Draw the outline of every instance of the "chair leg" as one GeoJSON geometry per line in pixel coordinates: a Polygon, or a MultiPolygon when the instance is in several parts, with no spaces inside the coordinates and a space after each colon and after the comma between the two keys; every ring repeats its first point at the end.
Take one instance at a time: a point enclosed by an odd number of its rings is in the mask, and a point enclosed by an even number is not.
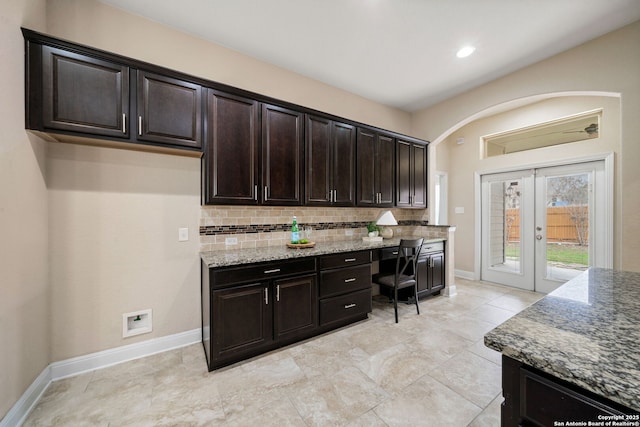
{"type": "Polygon", "coordinates": [[[398,323],[398,312],[397,305],[398,295],[397,288],[395,288],[394,291],[394,305],[395,319],[395,323],[398,323]]]}
{"type": "Polygon", "coordinates": [[[414,287],[414,293],[416,306],[417,310],[417,314],[419,315],[420,313],[418,297],[417,284],[414,287]]]}

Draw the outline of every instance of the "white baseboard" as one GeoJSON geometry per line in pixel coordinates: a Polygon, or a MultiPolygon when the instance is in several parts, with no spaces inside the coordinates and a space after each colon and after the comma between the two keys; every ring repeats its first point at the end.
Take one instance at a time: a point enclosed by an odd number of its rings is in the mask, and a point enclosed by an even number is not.
{"type": "Polygon", "coordinates": [[[29,413],[39,400],[46,389],[51,382],[51,374],[50,365],[47,366],[27,389],[20,398],[0,421],[0,427],[8,427],[21,426],[29,413]]]}
{"type": "Polygon", "coordinates": [[[45,368],[38,377],[28,388],[0,422],[0,427],[7,427],[20,426],[24,421],[31,410],[37,403],[48,386],[53,381],[136,359],[182,347],[200,342],[202,338],[200,328],[193,330],[123,346],[52,363],[45,368]]]}
{"type": "Polygon", "coordinates": [[[469,280],[476,280],[475,277],[475,273],[473,272],[455,269],[454,272],[454,276],[469,280]]]}

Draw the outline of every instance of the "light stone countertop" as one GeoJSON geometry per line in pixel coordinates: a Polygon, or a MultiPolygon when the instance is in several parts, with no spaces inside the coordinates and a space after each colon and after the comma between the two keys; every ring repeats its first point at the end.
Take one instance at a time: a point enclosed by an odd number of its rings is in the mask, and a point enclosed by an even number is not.
{"type": "Polygon", "coordinates": [[[640,273],[598,268],[591,268],[491,331],[484,338],[485,345],[514,359],[637,411],[640,411],[640,273]]]}
{"type": "MultiPolygon", "coordinates": [[[[333,242],[318,242],[313,248],[297,249],[291,249],[284,245],[275,247],[251,248],[232,250],[226,250],[208,251],[200,252],[201,259],[209,268],[213,268],[245,264],[298,258],[330,254],[398,246],[401,238],[392,238],[377,242],[368,243],[361,240],[349,240],[333,242]]],[[[446,238],[425,238],[423,245],[427,243],[432,243],[446,241],[446,238]]],[[[408,238],[419,238],[420,236],[405,237],[408,238]]]]}

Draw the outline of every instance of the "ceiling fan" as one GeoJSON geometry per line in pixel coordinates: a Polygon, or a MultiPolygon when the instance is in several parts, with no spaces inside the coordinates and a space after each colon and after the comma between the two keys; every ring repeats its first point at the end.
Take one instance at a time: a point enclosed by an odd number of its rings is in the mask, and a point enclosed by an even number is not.
{"type": "Polygon", "coordinates": [[[582,130],[572,131],[565,131],[562,133],[586,133],[590,136],[598,133],[599,128],[598,124],[594,123],[592,123],[586,127],[582,130]]]}

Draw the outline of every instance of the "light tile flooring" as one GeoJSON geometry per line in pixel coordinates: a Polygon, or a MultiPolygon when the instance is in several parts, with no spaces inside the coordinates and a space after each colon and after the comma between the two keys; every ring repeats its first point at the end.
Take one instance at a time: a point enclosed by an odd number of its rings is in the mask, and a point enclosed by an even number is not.
{"type": "Polygon", "coordinates": [[[392,305],[377,296],[369,319],[350,326],[211,373],[207,372],[202,345],[197,344],[54,382],[49,387],[24,424],[28,426],[184,426],[197,425],[254,426],[499,426],[501,395],[501,362],[499,354],[483,346],[483,335],[494,327],[542,297],[542,295],[484,283],[456,279],[458,294],[452,297],[437,296],[420,301],[421,316],[416,314],[414,305],[400,305],[400,323],[394,324],[392,305]]]}

